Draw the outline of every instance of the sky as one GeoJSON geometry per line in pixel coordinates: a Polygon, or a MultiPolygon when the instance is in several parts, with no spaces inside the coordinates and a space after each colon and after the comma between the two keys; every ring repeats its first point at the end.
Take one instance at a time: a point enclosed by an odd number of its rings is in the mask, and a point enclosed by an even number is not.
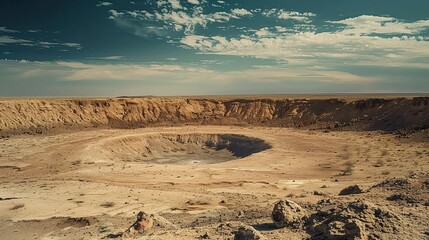
{"type": "Polygon", "coordinates": [[[423,0],[236,0],[163,0],[159,1],[119,0],[100,1],[90,0],[2,0],[0,4],[0,97],[15,96],[78,96],[211,95],[256,94],[305,94],[354,93],[429,93],[429,1],[423,0]]]}

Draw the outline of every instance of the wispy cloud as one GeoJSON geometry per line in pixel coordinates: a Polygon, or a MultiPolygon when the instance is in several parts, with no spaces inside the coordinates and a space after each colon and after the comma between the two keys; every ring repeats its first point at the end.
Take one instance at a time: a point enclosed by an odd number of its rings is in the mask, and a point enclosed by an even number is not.
{"type": "Polygon", "coordinates": [[[300,22],[305,22],[307,23],[312,21],[310,20],[316,16],[317,15],[311,12],[302,12],[304,13],[293,11],[286,11],[282,9],[278,10],[279,9],[268,9],[270,10],[265,10],[261,13],[265,16],[270,17],[276,17],[280,19],[293,20],[300,22]]]}
{"type": "Polygon", "coordinates": [[[101,3],[97,4],[98,7],[102,7],[105,6],[103,7],[114,5],[110,2],[99,2],[101,3]]]}
{"type": "Polygon", "coordinates": [[[232,8],[231,13],[237,16],[240,16],[253,15],[250,11],[247,10],[242,8],[240,9],[236,8],[238,9],[233,9],[232,8]]]}
{"type": "Polygon", "coordinates": [[[15,33],[19,32],[19,31],[6,28],[7,27],[0,27],[0,32],[9,33],[15,33]]]}
{"type": "MultiPolygon", "coordinates": [[[[162,8],[159,10],[154,10],[150,12],[146,10],[121,11],[117,10],[109,10],[110,14],[109,18],[115,20],[119,25],[138,33],[139,36],[150,36],[150,34],[157,34],[157,32],[150,31],[149,26],[172,30],[176,32],[181,32],[187,35],[195,33],[197,27],[206,28],[209,23],[224,23],[229,21],[232,19],[239,19],[245,16],[252,16],[251,12],[245,9],[233,9],[229,12],[220,11],[218,12],[204,13],[204,7],[198,6],[186,10],[177,0],[169,0],[169,4],[171,5],[171,9],[165,7],[168,2],[157,2],[158,6],[162,8]],[[144,34],[140,31],[136,31],[136,27],[148,31],[144,34]]],[[[165,35],[162,30],[159,35],[165,35]]]]}
{"type": "Polygon", "coordinates": [[[82,46],[78,43],[72,43],[68,42],[64,43],[58,42],[38,41],[17,38],[10,36],[0,36],[0,45],[13,44],[24,46],[35,47],[45,48],[46,49],[54,47],[65,47],[77,49],[82,49],[82,46]]]}
{"type": "Polygon", "coordinates": [[[78,49],[82,49],[82,47],[79,43],[65,42],[57,42],[51,41],[39,40],[27,39],[31,38],[32,34],[36,34],[42,31],[37,29],[30,30],[26,31],[31,35],[25,35],[25,38],[19,37],[15,37],[22,35],[20,31],[16,30],[9,29],[5,27],[0,27],[0,33],[4,33],[8,35],[0,35],[0,45],[17,45],[31,47],[36,47],[48,49],[54,47],[64,47],[78,49]]]}
{"type": "Polygon", "coordinates": [[[106,60],[120,60],[124,58],[124,56],[107,56],[105,57],[97,57],[89,58],[87,59],[91,59],[106,60]]]}
{"type": "Polygon", "coordinates": [[[0,45],[11,44],[30,44],[34,43],[32,41],[23,39],[15,38],[11,36],[0,36],[0,45]]]}
{"type": "Polygon", "coordinates": [[[310,70],[303,68],[289,68],[278,67],[249,69],[248,71],[237,71],[219,72],[200,67],[165,64],[126,64],[122,63],[116,64],[94,64],[78,62],[42,62],[20,61],[3,61],[1,62],[10,69],[16,69],[21,78],[36,78],[48,75],[53,76],[60,81],[118,80],[146,81],[156,82],[162,79],[170,79],[169,83],[173,85],[186,83],[191,84],[220,84],[233,83],[238,81],[267,83],[267,81],[281,83],[286,83],[290,81],[327,82],[356,82],[360,83],[364,82],[379,81],[374,77],[360,76],[355,74],[343,71],[332,71],[310,70]]]}
{"type": "Polygon", "coordinates": [[[335,23],[345,25],[345,29],[341,30],[342,33],[347,34],[359,35],[380,34],[417,34],[429,28],[429,20],[423,20],[412,22],[404,22],[392,17],[388,17],[365,15],[338,21],[330,21],[330,23],[335,23]]]}
{"type": "Polygon", "coordinates": [[[199,5],[200,4],[199,0],[188,0],[188,2],[195,5],[199,5]]]}

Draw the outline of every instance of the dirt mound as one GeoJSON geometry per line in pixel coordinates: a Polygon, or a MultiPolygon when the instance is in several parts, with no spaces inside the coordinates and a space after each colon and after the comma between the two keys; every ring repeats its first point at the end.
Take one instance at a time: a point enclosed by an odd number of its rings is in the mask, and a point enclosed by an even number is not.
{"type": "Polygon", "coordinates": [[[142,135],[118,139],[104,143],[103,148],[104,153],[111,159],[122,161],[137,162],[142,161],[165,164],[210,164],[228,161],[249,156],[255,153],[263,151],[270,148],[269,144],[260,139],[240,135],[228,134],[209,134],[191,133],[189,134],[168,134],[142,135]]]}
{"type": "Polygon", "coordinates": [[[396,239],[395,235],[400,231],[402,222],[401,218],[397,215],[390,211],[362,200],[358,200],[350,203],[334,204],[331,200],[319,202],[319,210],[316,214],[312,215],[307,224],[309,231],[312,236],[312,239],[318,239],[337,240],[344,239],[348,240],[357,239],[396,239]]]}
{"type": "Polygon", "coordinates": [[[412,99],[405,98],[389,99],[368,99],[349,101],[338,99],[230,99],[214,98],[210,99],[184,98],[135,98],[101,99],[76,99],[0,100],[0,135],[6,135],[12,133],[41,133],[58,129],[99,127],[130,128],[142,127],[154,125],[201,124],[210,125],[241,125],[250,124],[254,125],[295,127],[310,126],[326,128],[350,128],[360,130],[367,130],[425,129],[429,127],[429,97],[417,97],[412,99]]]}

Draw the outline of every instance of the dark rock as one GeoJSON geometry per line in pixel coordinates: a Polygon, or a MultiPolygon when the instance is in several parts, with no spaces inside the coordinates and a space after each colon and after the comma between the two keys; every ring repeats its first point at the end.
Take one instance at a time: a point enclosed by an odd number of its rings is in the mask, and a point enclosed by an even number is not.
{"type": "Polygon", "coordinates": [[[200,236],[199,239],[211,239],[208,233],[206,231],[206,233],[200,236]]]}
{"type": "Polygon", "coordinates": [[[339,195],[344,195],[359,194],[365,192],[357,185],[353,185],[348,187],[347,187],[344,189],[340,191],[339,195]]]}

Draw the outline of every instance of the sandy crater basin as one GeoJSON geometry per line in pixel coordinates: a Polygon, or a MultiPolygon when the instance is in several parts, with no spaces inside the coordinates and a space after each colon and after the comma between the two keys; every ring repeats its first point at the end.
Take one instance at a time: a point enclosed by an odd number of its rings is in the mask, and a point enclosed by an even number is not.
{"type": "Polygon", "coordinates": [[[167,164],[214,164],[247,157],[251,155],[271,148],[271,146],[263,140],[258,138],[235,134],[219,133],[194,133],[171,133],[145,134],[119,138],[103,143],[101,148],[104,155],[111,160],[115,162],[137,162],[167,164]]]}

